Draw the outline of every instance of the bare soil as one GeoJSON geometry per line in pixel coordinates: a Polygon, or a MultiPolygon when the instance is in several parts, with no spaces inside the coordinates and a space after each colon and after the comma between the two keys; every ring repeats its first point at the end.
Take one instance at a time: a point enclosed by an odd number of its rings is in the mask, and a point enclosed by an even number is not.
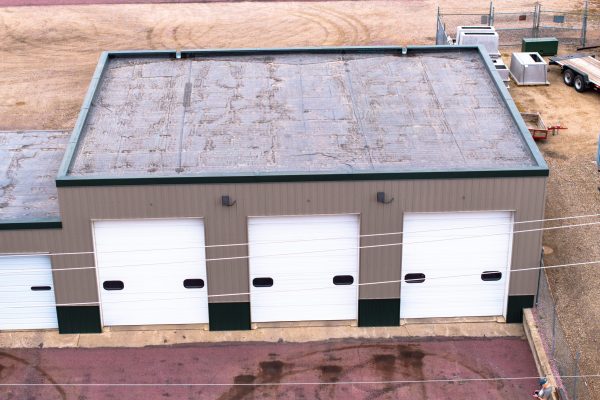
{"type": "MultiPolygon", "coordinates": [[[[547,125],[560,124],[569,128],[539,144],[550,169],[550,176],[548,181],[545,218],[554,218],[575,215],[600,214],[599,174],[595,160],[600,129],[600,93],[589,92],[581,94],[564,84],[558,67],[550,67],[550,86],[532,87],[512,87],[510,91],[521,111],[535,111],[541,113],[547,125]]],[[[597,373],[600,362],[600,281],[600,263],[592,265],[547,270],[554,298],[557,303],[559,318],[573,352],[580,351],[582,369],[591,374],[597,373]]],[[[600,260],[600,225],[593,225],[573,228],[545,231],[543,244],[553,251],[545,256],[545,265],[553,265],[600,260]]],[[[599,221],[597,217],[545,224],[549,226],[599,221]]],[[[592,393],[600,394],[600,380],[591,378],[592,393]]]]}
{"type": "MultiPolygon", "coordinates": [[[[430,0],[399,0],[364,2],[310,2],[100,5],[0,8],[0,129],[72,129],[100,52],[104,50],[144,49],[207,48],[433,44],[437,2],[430,0]]],[[[599,177],[594,161],[600,125],[600,93],[579,94],[563,84],[556,67],[551,67],[549,87],[512,87],[511,91],[521,111],[540,111],[547,124],[560,123],[569,128],[539,145],[551,169],[547,195],[546,217],[600,213],[599,177]]],[[[582,351],[582,373],[597,373],[600,362],[600,282],[599,265],[549,270],[560,317],[573,348],[582,351]]],[[[546,256],[547,265],[600,259],[599,226],[547,231],[543,243],[553,249],[553,253],[546,256]]],[[[466,4],[460,0],[439,1],[445,10],[486,10],[489,4],[487,0],[474,0],[466,4]]],[[[581,1],[544,1],[545,8],[581,9],[581,1]]],[[[514,10],[532,7],[534,1],[508,0],[502,2],[502,8],[514,10]]],[[[600,381],[594,380],[595,391],[600,394],[600,381]]],[[[593,0],[592,8],[598,10],[600,0],[593,0]]]]}

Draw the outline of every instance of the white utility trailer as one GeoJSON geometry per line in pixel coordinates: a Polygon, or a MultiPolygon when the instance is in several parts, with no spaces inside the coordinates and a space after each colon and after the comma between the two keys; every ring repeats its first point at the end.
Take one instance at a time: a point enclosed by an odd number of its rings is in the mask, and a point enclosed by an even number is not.
{"type": "Polygon", "coordinates": [[[566,85],[574,87],[578,92],[583,92],[589,89],[600,90],[600,61],[596,59],[593,55],[583,54],[571,54],[573,55],[550,57],[550,65],[560,65],[563,75],[563,80],[566,85]]]}

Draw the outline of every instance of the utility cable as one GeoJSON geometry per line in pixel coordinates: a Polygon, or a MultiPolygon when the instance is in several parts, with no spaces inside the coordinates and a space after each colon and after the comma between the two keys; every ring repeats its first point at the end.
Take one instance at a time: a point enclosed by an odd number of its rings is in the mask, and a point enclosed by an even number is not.
{"type": "MultiPolygon", "coordinates": [[[[138,302],[165,300],[182,300],[212,298],[239,296],[246,296],[250,295],[254,296],[267,295],[275,293],[288,293],[332,289],[332,286],[322,287],[303,288],[279,290],[275,289],[262,293],[240,292],[223,294],[196,296],[155,298],[143,299],[123,299],[116,301],[102,301],[102,304],[109,303],[138,302]]],[[[600,260],[594,261],[554,265],[515,269],[510,271],[510,273],[517,272],[535,271],[560,268],[572,267],[596,264],[600,264],[600,260]]],[[[92,302],[63,303],[48,305],[40,305],[22,306],[23,302],[0,302],[0,305],[9,304],[21,304],[21,306],[10,306],[2,308],[19,309],[19,308],[40,307],[70,306],[85,305],[98,305],[100,301],[92,302]]],[[[412,279],[406,280],[401,279],[397,280],[390,280],[374,282],[366,282],[349,285],[351,287],[370,286],[406,282],[407,284],[411,281],[419,281],[420,279],[412,279]]],[[[447,279],[481,276],[481,272],[476,274],[465,274],[441,276],[426,278],[426,280],[447,279]]],[[[139,295],[169,293],[172,292],[139,292],[131,293],[131,295],[139,295]]],[[[28,302],[34,304],[34,302],[28,302]]]]}
{"type": "MultiPolygon", "coordinates": [[[[438,242],[459,240],[495,236],[501,236],[522,233],[528,233],[538,231],[554,230],[587,226],[600,225],[600,220],[596,222],[573,224],[516,231],[480,235],[451,237],[421,241],[378,244],[344,248],[315,250],[298,252],[235,256],[227,257],[209,258],[203,259],[206,263],[211,262],[272,257],[289,256],[299,256],[311,254],[318,254],[357,250],[389,247],[438,242]]],[[[107,268],[120,268],[142,266],[167,265],[193,263],[198,263],[199,260],[186,260],[184,261],[157,262],[138,264],[115,265],[102,267],[102,269],[107,268]]],[[[10,269],[0,270],[0,276],[7,273],[24,272],[44,272],[48,269],[22,269],[10,269]]],[[[72,271],[90,269],[95,269],[94,265],[87,267],[52,268],[52,272],[65,271],[72,271]]],[[[86,252],[86,254],[90,254],[94,252],[86,252]]],[[[101,252],[96,255],[104,254],[101,252]]]]}
{"type": "MultiPolygon", "coordinates": [[[[178,387],[193,386],[216,387],[245,386],[259,387],[260,386],[313,386],[330,385],[334,386],[349,385],[371,385],[394,384],[420,384],[443,383],[458,383],[479,382],[502,381],[533,380],[539,380],[540,376],[524,376],[520,377],[503,377],[481,378],[445,378],[413,380],[382,380],[366,381],[304,382],[267,382],[245,383],[0,383],[0,386],[59,386],[63,387],[67,386],[84,387],[104,386],[123,387],[148,387],[165,386],[178,387]]],[[[546,376],[564,379],[567,378],[599,378],[600,374],[561,375],[547,374],[546,376]]]]}
{"type": "MultiPolygon", "coordinates": [[[[331,237],[276,241],[262,241],[252,242],[209,245],[189,247],[152,249],[151,251],[167,251],[204,248],[214,248],[244,246],[252,244],[278,244],[282,243],[311,242],[323,240],[334,240],[364,238],[375,237],[399,235],[406,233],[402,231],[391,232],[368,234],[363,234],[355,236],[341,237],[331,237]]],[[[483,225],[476,225],[459,227],[412,231],[409,233],[424,233],[450,231],[454,231],[464,229],[474,229],[521,224],[531,224],[540,222],[559,221],[574,219],[600,217],[600,214],[584,214],[574,216],[533,220],[519,221],[507,223],[483,225]]],[[[65,252],[47,253],[43,252],[31,253],[20,253],[0,254],[0,258],[7,257],[23,257],[45,255],[51,256],[80,255],[100,253],[106,254],[150,251],[147,249],[128,249],[126,250],[120,250],[96,252],[92,251],[78,252],[65,252]]]]}

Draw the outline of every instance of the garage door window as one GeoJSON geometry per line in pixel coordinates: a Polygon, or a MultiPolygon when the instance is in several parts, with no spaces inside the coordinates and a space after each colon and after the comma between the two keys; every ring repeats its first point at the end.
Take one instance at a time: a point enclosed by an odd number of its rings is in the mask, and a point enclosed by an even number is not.
{"type": "Polygon", "coordinates": [[[258,278],[254,278],[252,282],[254,287],[272,287],[273,285],[273,279],[268,277],[262,277],[258,278]]]}
{"type": "Polygon", "coordinates": [[[124,283],[121,281],[117,280],[114,280],[110,281],[104,281],[103,284],[103,288],[106,290],[123,290],[124,288],[124,283]]]}
{"type": "Polygon", "coordinates": [[[502,277],[502,273],[499,271],[484,271],[481,275],[482,282],[483,281],[499,281],[502,277]]]}
{"type": "Polygon", "coordinates": [[[333,277],[333,284],[336,285],[351,285],[355,282],[353,276],[349,275],[338,275],[333,277]]]}
{"type": "Polygon", "coordinates": [[[204,280],[202,279],[187,279],[183,281],[183,283],[184,287],[188,289],[200,289],[204,287],[204,280]]]}
{"type": "Polygon", "coordinates": [[[47,291],[51,290],[51,287],[49,286],[32,286],[31,289],[33,291],[47,291]]]}
{"type": "Polygon", "coordinates": [[[404,278],[406,283],[423,283],[425,280],[425,274],[421,273],[408,273],[410,274],[406,274],[404,278]]]}

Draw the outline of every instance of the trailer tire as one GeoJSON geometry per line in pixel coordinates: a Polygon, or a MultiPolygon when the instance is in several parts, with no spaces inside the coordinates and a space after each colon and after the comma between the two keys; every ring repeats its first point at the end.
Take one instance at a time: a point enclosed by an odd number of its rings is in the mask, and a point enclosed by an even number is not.
{"type": "Polygon", "coordinates": [[[563,80],[566,85],[569,86],[574,86],[575,74],[571,69],[565,69],[563,76],[563,80]]]}
{"type": "Polygon", "coordinates": [[[574,80],[574,86],[576,91],[581,93],[586,91],[587,89],[587,84],[583,76],[581,75],[577,75],[574,80]]]}

